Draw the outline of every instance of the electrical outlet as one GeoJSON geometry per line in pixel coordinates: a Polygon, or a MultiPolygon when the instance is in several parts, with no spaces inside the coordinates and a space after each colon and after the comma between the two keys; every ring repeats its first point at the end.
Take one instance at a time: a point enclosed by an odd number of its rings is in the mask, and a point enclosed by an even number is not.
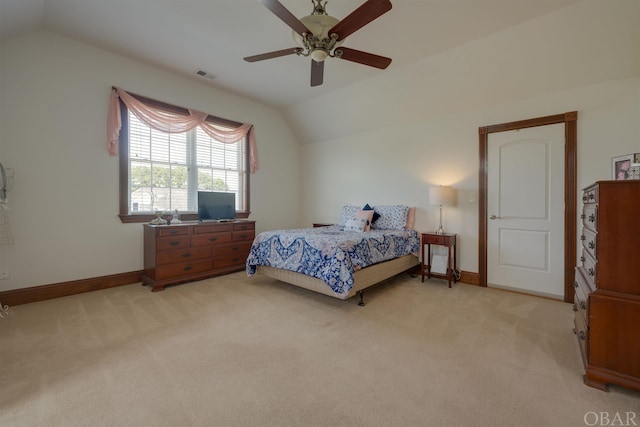
{"type": "Polygon", "coordinates": [[[6,271],[2,271],[4,272],[0,272],[0,280],[9,279],[10,275],[10,273],[6,271]]]}

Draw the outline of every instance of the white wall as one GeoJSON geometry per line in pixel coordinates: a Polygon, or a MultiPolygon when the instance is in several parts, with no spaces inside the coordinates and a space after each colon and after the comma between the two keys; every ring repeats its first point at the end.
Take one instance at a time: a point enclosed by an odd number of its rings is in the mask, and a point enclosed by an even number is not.
{"type": "Polygon", "coordinates": [[[477,203],[469,203],[469,196],[478,192],[478,127],[578,110],[578,189],[596,180],[610,179],[611,157],[640,151],[639,125],[640,121],[640,1],[625,0],[616,2],[584,1],[402,67],[391,67],[374,78],[286,108],[285,116],[304,145],[302,151],[305,223],[338,221],[341,205],[404,203],[417,206],[416,228],[421,231],[436,230],[438,223],[438,209],[427,204],[429,185],[450,184],[459,190],[457,207],[444,210],[444,229],[460,234],[460,269],[472,272],[478,272],[478,232],[477,203]]]}
{"type": "Polygon", "coordinates": [[[143,268],[142,224],[121,224],[118,216],[118,158],[109,156],[106,147],[106,122],[109,94],[112,85],[173,104],[203,111],[222,117],[255,124],[260,169],[251,179],[251,219],[257,220],[257,231],[296,226],[299,218],[298,144],[278,111],[231,94],[48,32],[36,32],[0,43],[0,162],[15,170],[15,187],[9,195],[11,209],[9,217],[15,245],[0,247],[0,271],[9,271],[11,278],[0,281],[0,291],[140,270],[143,268]],[[294,165],[293,170],[282,165],[294,165]]]}
{"type": "Polygon", "coordinates": [[[367,80],[288,107],[284,111],[285,117],[292,125],[294,132],[302,143],[316,143],[372,130],[417,123],[434,122],[440,118],[469,112],[522,99],[602,82],[633,77],[640,73],[640,1],[635,0],[614,1],[582,1],[548,14],[403,66],[391,65],[388,69],[367,80]]]}
{"type": "Polygon", "coordinates": [[[469,195],[478,191],[478,127],[578,110],[578,188],[582,188],[595,181],[611,179],[611,157],[640,151],[640,76],[572,89],[520,100],[405,126],[396,126],[305,145],[301,153],[303,168],[305,222],[337,222],[343,204],[409,204],[417,207],[416,230],[427,231],[438,229],[439,213],[437,207],[428,205],[428,188],[432,185],[453,185],[458,191],[458,207],[444,209],[444,229],[459,234],[459,266],[463,271],[478,272],[478,204],[469,202],[469,195]]]}
{"type": "Polygon", "coordinates": [[[252,177],[252,219],[257,220],[258,231],[337,221],[342,204],[380,204],[403,203],[417,206],[416,229],[435,230],[438,220],[438,209],[426,204],[429,185],[450,183],[460,190],[458,207],[445,209],[445,229],[460,233],[460,267],[466,271],[477,272],[477,203],[469,203],[469,194],[478,192],[478,127],[578,110],[578,187],[610,176],[610,157],[640,151],[640,29],[636,19],[640,11],[639,2],[586,2],[425,59],[411,66],[386,71],[375,78],[287,109],[285,116],[309,144],[300,146],[279,112],[231,94],[48,32],[38,32],[0,43],[0,162],[16,170],[15,189],[9,194],[12,208],[10,219],[16,245],[0,247],[0,271],[9,271],[12,278],[0,281],[0,291],[119,273],[142,269],[142,225],[120,223],[118,217],[118,159],[107,155],[104,141],[109,90],[112,85],[178,105],[194,108],[230,119],[255,123],[261,169],[252,177]]]}

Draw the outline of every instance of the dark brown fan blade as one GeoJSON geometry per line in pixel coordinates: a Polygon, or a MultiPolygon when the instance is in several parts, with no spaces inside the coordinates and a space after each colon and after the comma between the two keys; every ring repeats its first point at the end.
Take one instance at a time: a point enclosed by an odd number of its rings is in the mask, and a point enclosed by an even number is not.
{"type": "Polygon", "coordinates": [[[332,28],[328,33],[330,35],[334,33],[338,34],[338,40],[343,40],[348,36],[387,12],[393,7],[389,0],[368,0],[332,28]]]}
{"type": "Polygon", "coordinates": [[[300,35],[304,33],[312,33],[305,25],[277,0],[260,0],[263,5],[267,8],[286,24],[294,31],[300,35]]]}
{"type": "Polygon", "coordinates": [[[342,59],[381,69],[385,69],[389,66],[393,59],[385,57],[361,51],[344,47],[339,47],[341,48],[336,49],[336,53],[341,52],[339,57],[342,59]]]}
{"type": "Polygon", "coordinates": [[[242,58],[248,62],[255,62],[268,59],[294,54],[301,50],[301,48],[290,48],[261,54],[242,58]]]}
{"type": "Polygon", "coordinates": [[[323,81],[324,65],[324,61],[318,62],[311,60],[311,87],[322,85],[323,81]]]}

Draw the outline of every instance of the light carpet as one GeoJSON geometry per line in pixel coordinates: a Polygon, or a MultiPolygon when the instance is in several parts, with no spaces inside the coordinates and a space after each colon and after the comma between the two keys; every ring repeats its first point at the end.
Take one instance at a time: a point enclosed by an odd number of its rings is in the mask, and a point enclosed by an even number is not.
{"type": "Polygon", "coordinates": [[[613,386],[608,394],[583,385],[583,369],[573,327],[572,305],[558,301],[457,283],[450,290],[444,281],[434,279],[423,282],[404,273],[366,292],[366,307],[357,306],[357,298],[341,301],[261,276],[250,278],[243,272],[168,288],[156,294],[137,284],[13,307],[7,319],[0,319],[0,426],[583,426],[594,421],[594,413],[634,414],[640,426],[640,393],[613,386]]]}

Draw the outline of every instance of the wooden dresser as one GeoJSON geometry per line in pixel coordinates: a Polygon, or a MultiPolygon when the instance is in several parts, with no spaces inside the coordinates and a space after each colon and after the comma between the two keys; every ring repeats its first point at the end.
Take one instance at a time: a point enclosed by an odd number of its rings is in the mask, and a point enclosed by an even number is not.
{"type": "Polygon", "coordinates": [[[606,391],[608,384],[614,384],[640,391],[640,274],[638,269],[640,265],[640,181],[599,181],[583,190],[582,232],[580,236],[582,243],[580,261],[576,269],[574,305],[575,317],[575,330],[585,366],[585,384],[606,391]]]}
{"type": "Polygon", "coordinates": [[[197,280],[244,269],[246,260],[255,235],[255,221],[238,220],[233,222],[217,223],[213,222],[197,223],[186,223],[171,225],[144,225],[144,265],[143,284],[150,286],[152,291],[161,291],[168,285],[197,280]]]}

